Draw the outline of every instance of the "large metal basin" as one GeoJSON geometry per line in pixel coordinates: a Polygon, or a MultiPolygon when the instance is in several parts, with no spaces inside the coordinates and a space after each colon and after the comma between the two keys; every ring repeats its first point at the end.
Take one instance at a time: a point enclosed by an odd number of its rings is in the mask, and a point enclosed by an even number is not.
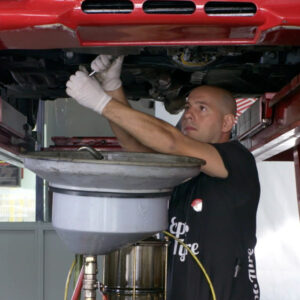
{"type": "Polygon", "coordinates": [[[104,160],[96,160],[87,152],[68,151],[54,152],[51,151],[47,152],[42,151],[27,154],[23,156],[25,167],[31,170],[41,177],[47,180],[52,187],[75,190],[86,191],[98,191],[107,192],[130,191],[134,193],[168,191],[183,181],[196,175],[200,172],[200,168],[204,161],[198,159],[189,157],[147,153],[121,152],[100,152],[104,155],[104,160]]]}
{"type": "Polygon", "coordinates": [[[52,223],[58,234],[72,252],[91,255],[106,254],[123,246],[146,238],[167,228],[167,216],[169,196],[174,186],[198,174],[204,162],[198,159],[178,156],[155,154],[116,152],[102,152],[104,160],[95,160],[90,153],[65,151],[67,152],[35,152],[23,156],[24,166],[48,181],[53,193],[53,202],[52,223]]]}

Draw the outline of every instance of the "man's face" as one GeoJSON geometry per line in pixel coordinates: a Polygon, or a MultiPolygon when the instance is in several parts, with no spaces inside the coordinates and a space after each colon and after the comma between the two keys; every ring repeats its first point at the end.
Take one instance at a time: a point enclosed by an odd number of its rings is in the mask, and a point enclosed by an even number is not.
{"type": "Polygon", "coordinates": [[[185,111],[181,120],[181,130],[183,134],[201,142],[210,143],[217,143],[221,141],[224,116],[221,109],[219,95],[212,89],[203,88],[199,88],[192,91],[189,96],[185,107],[185,111]]]}

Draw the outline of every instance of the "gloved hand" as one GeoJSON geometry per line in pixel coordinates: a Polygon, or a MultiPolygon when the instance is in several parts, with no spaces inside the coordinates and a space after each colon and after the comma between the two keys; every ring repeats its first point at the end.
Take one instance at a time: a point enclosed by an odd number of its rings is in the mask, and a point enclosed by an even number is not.
{"type": "Polygon", "coordinates": [[[105,91],[113,91],[119,88],[122,84],[120,77],[123,59],[124,59],[124,56],[120,56],[116,59],[112,61],[112,56],[110,55],[99,55],[92,61],[91,65],[91,69],[99,73],[97,74],[97,78],[102,82],[102,86],[105,91]]]}
{"type": "Polygon", "coordinates": [[[75,99],[78,103],[99,113],[102,114],[103,109],[112,98],[104,92],[98,81],[95,78],[89,77],[87,73],[82,71],[77,71],[74,75],[70,76],[69,80],[66,84],[67,88],[66,89],[66,93],[71,97],[75,99]]]}

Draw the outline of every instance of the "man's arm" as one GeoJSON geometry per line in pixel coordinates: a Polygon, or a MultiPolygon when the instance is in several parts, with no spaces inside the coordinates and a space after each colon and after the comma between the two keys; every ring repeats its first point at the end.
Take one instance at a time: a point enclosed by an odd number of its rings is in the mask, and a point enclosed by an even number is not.
{"type": "MultiPolygon", "coordinates": [[[[131,106],[126,98],[122,87],[122,83],[120,78],[123,60],[123,55],[113,60],[113,57],[109,55],[99,55],[91,62],[91,67],[96,73],[95,75],[99,82],[101,82],[103,88],[109,96],[129,107],[131,106]]],[[[127,132],[115,123],[110,120],[110,125],[113,131],[121,145],[125,150],[133,152],[153,152],[152,150],[146,147],[140,143],[133,137],[127,132]]]]}
{"type": "MultiPolygon", "coordinates": [[[[119,126],[117,122],[114,122],[109,120],[110,125],[120,144],[126,151],[133,152],[155,152],[150,148],[149,148],[142,144],[135,138],[121,127],[119,126]]],[[[124,93],[122,86],[116,90],[107,92],[110,96],[121,103],[130,108],[130,105],[124,93]]],[[[128,122],[131,120],[127,120],[128,122]]]]}
{"type": "Polygon", "coordinates": [[[183,135],[180,131],[171,125],[163,121],[143,113],[137,111],[113,99],[103,109],[102,114],[109,120],[115,123],[146,147],[151,149],[156,152],[177,155],[181,155],[204,159],[206,163],[202,170],[205,173],[211,176],[225,178],[228,176],[228,172],[219,153],[216,148],[209,144],[200,142],[183,135]]]}

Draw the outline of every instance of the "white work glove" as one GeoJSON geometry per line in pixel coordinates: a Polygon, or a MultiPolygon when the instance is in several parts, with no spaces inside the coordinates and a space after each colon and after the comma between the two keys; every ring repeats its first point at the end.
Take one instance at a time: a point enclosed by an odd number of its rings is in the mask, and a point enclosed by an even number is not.
{"type": "Polygon", "coordinates": [[[69,96],[73,98],[80,104],[97,112],[98,113],[102,114],[103,109],[112,98],[104,92],[98,81],[95,78],[89,77],[87,73],[83,71],[77,71],[74,75],[70,76],[69,80],[66,84],[67,88],[66,87],[66,92],[69,96]]]}
{"type": "Polygon", "coordinates": [[[92,61],[91,65],[91,69],[97,72],[98,72],[97,77],[102,83],[102,86],[105,91],[113,91],[119,88],[122,84],[120,77],[124,56],[119,56],[117,59],[113,60],[111,55],[99,55],[92,61]]]}

